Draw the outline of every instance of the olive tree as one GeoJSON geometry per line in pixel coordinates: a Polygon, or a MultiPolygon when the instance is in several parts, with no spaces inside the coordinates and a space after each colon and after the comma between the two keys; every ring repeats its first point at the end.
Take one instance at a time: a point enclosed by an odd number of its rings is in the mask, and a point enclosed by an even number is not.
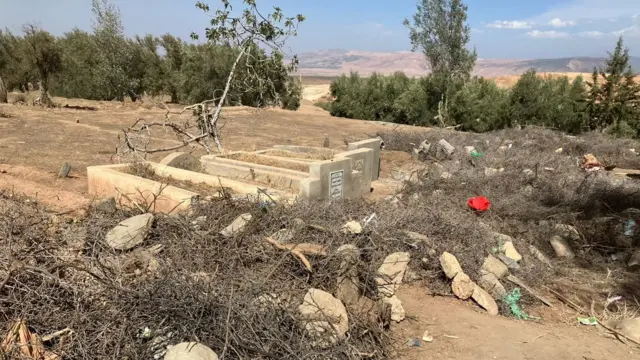
{"type": "MultiPolygon", "coordinates": [[[[274,7],[272,12],[264,13],[259,10],[255,0],[243,0],[244,8],[236,12],[229,0],[222,0],[216,10],[212,11],[209,5],[198,1],[195,7],[212,16],[203,36],[210,45],[227,47],[233,50],[232,64],[223,87],[212,92],[211,98],[178,110],[172,110],[164,104],[166,111],[164,121],[148,122],[139,118],[130,128],[123,130],[123,139],[118,148],[120,155],[135,153],[144,156],[151,153],[176,150],[186,146],[201,146],[208,154],[214,151],[223,152],[219,129],[219,122],[223,108],[230,93],[247,92],[258,92],[258,96],[268,93],[281,93],[273,79],[273,75],[287,74],[295,69],[298,63],[297,57],[293,56],[288,66],[284,64],[284,46],[289,37],[297,35],[298,26],[305,18],[301,15],[287,18],[279,7],[274,7]],[[171,129],[179,141],[175,146],[151,148],[149,145],[153,128],[171,129]],[[172,121],[171,116],[192,115],[188,121],[172,121]]],[[[201,35],[193,33],[191,37],[196,41],[201,35]]]]}

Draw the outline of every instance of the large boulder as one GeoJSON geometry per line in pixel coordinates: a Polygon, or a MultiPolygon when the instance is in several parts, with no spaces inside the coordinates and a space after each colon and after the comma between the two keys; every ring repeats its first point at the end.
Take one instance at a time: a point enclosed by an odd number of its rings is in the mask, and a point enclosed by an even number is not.
{"type": "Polygon", "coordinates": [[[164,357],[164,360],[218,360],[218,356],[213,350],[206,346],[202,344],[193,342],[185,342],[173,346],[169,348],[164,357]]]}
{"type": "Polygon", "coordinates": [[[154,216],[150,213],[146,213],[129,218],[121,222],[107,233],[106,237],[106,241],[108,245],[117,250],[128,250],[133,248],[142,243],[148,235],[154,220],[154,216]]]}

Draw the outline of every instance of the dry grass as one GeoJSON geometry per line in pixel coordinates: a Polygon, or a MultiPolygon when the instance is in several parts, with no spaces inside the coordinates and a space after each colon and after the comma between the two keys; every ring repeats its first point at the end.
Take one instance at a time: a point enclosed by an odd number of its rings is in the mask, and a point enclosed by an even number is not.
{"type": "MultiPolygon", "coordinates": [[[[407,183],[403,192],[403,203],[412,208],[411,202],[428,205],[431,210],[420,215],[429,218],[435,217],[450,225],[441,232],[426,231],[426,235],[435,236],[441,247],[438,252],[446,250],[458,256],[464,268],[477,270],[490,249],[498,245],[486,230],[512,235],[518,250],[526,256],[517,275],[534,285],[544,284],[561,277],[576,275],[570,270],[575,266],[605,274],[614,269],[613,276],[607,276],[605,283],[610,291],[631,300],[640,296],[640,284],[626,269],[626,259],[637,245],[640,234],[630,237],[623,235],[622,224],[629,218],[637,219],[640,207],[640,183],[630,179],[623,181],[605,173],[587,174],[580,170],[578,164],[584,154],[593,152],[604,164],[627,168],[640,168],[640,158],[631,149],[638,148],[638,141],[613,139],[600,134],[591,134],[581,137],[573,137],[542,129],[530,128],[523,130],[507,130],[483,135],[439,130],[418,133],[396,132],[382,133],[387,149],[408,151],[425,139],[434,144],[444,138],[457,148],[456,152],[448,158],[431,154],[423,157],[426,169],[414,175],[413,180],[407,183]],[[560,223],[572,225],[580,232],[580,239],[571,244],[579,257],[573,262],[565,262],[553,271],[538,262],[529,250],[529,245],[535,245],[551,258],[555,255],[549,243],[553,231],[547,223],[560,223]],[[466,206],[466,198],[482,195],[491,201],[491,210],[479,216],[469,211],[466,206]],[[466,153],[463,146],[473,146],[484,155],[476,159],[466,153]],[[505,170],[490,176],[485,175],[485,168],[505,170]],[[457,233],[447,233],[450,227],[465,229],[457,233]],[[450,179],[441,178],[444,172],[451,174],[450,179]],[[513,146],[507,150],[499,149],[509,143],[513,146]],[[612,260],[612,254],[617,254],[617,260],[612,260]],[[529,176],[525,171],[533,171],[529,176]]],[[[629,306],[638,306],[632,300],[629,306]]]]}

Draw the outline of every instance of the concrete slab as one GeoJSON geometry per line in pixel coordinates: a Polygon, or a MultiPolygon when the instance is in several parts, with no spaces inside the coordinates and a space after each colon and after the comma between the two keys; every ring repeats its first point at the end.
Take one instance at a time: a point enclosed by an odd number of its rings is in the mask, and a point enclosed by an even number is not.
{"type": "Polygon", "coordinates": [[[364,148],[368,148],[374,150],[374,155],[372,171],[372,181],[378,180],[380,172],[380,160],[381,146],[382,140],[379,138],[374,138],[351,143],[348,144],[348,150],[355,150],[364,148]]]}

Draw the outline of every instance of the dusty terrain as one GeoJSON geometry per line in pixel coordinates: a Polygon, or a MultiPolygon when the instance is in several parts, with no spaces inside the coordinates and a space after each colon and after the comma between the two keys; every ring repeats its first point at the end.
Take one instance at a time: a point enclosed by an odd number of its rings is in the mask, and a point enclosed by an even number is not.
{"type": "MultiPolygon", "coordinates": [[[[62,109],[47,110],[33,107],[13,105],[0,105],[0,134],[0,188],[26,194],[59,211],[69,211],[82,207],[92,200],[86,192],[86,166],[111,163],[120,130],[128,126],[137,118],[160,119],[163,114],[162,110],[144,105],[60,99],[55,99],[57,103],[97,107],[97,111],[62,109]],[[70,178],[57,179],[56,174],[65,161],[73,166],[70,178]]],[[[406,360],[432,359],[597,359],[636,358],[640,350],[600,334],[594,328],[577,325],[574,312],[557,301],[553,310],[539,306],[528,310],[544,318],[542,322],[526,322],[500,317],[491,317],[470,302],[462,302],[449,297],[432,297],[427,285],[403,288],[399,294],[409,319],[393,327],[392,335],[396,341],[403,342],[410,338],[421,338],[424,331],[429,330],[434,336],[434,343],[422,343],[420,347],[400,347],[399,356],[406,360]]],[[[374,134],[379,131],[389,131],[390,127],[363,121],[334,118],[310,103],[327,94],[328,84],[318,81],[305,89],[305,101],[300,111],[258,110],[247,108],[232,108],[225,111],[225,124],[222,131],[226,148],[230,150],[253,150],[277,144],[322,145],[323,133],[329,136],[332,148],[344,148],[346,140],[374,134]]],[[[382,157],[382,177],[390,182],[394,169],[399,168],[410,171],[415,164],[407,153],[399,151],[384,151],[382,157]]],[[[163,144],[174,144],[173,140],[166,137],[158,141],[163,144]]],[[[151,156],[155,161],[165,154],[151,156]]],[[[384,191],[392,192],[392,187],[384,191]]]]}
{"type": "MultiPolygon", "coordinates": [[[[423,55],[419,52],[402,51],[398,52],[377,52],[334,50],[324,50],[299,54],[300,64],[300,73],[304,76],[337,76],[354,71],[366,76],[374,72],[385,74],[390,74],[396,71],[402,71],[409,76],[420,76],[428,73],[428,68],[425,63],[423,55]]],[[[604,65],[605,57],[574,57],[572,58],[540,59],[478,59],[474,70],[474,74],[486,77],[509,76],[518,75],[532,68],[540,72],[556,72],[587,73],[591,72],[594,66],[600,67],[604,65]]],[[[640,57],[631,57],[631,64],[634,69],[640,68],[640,57]]]]}

